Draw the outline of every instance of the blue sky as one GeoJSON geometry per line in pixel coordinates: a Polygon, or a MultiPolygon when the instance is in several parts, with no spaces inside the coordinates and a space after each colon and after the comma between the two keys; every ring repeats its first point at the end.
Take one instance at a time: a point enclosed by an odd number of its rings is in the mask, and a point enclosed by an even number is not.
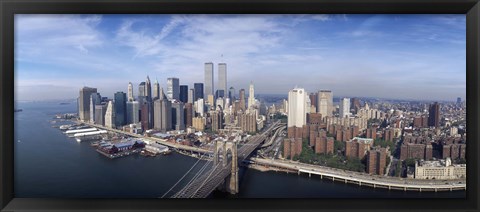
{"type": "Polygon", "coordinates": [[[136,86],[133,94],[137,95],[138,85],[148,74],[152,80],[157,79],[164,88],[168,77],[179,77],[181,84],[187,84],[191,88],[194,82],[203,82],[204,62],[215,62],[215,83],[217,79],[218,62],[227,62],[228,87],[233,86],[237,91],[242,88],[248,90],[249,81],[254,81],[256,93],[287,94],[290,89],[296,86],[305,88],[309,92],[330,88],[337,97],[384,97],[426,100],[454,100],[458,97],[466,98],[466,28],[464,15],[15,15],[15,90],[16,100],[31,100],[76,98],[82,86],[96,87],[103,96],[112,97],[114,92],[127,90],[128,81],[136,86]]]}

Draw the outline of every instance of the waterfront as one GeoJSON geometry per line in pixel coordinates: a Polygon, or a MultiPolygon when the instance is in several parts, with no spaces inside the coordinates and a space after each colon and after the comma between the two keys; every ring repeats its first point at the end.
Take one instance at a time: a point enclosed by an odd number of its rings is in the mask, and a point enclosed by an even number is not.
{"type": "MultiPolygon", "coordinates": [[[[148,157],[137,155],[111,160],[98,153],[90,146],[89,142],[78,143],[72,138],[67,137],[50,123],[55,114],[76,112],[76,103],[59,105],[59,102],[38,102],[34,103],[19,103],[15,108],[22,108],[22,112],[15,113],[15,197],[51,197],[132,198],[153,198],[161,196],[174,184],[180,179],[197,159],[175,153],[166,156],[148,157]]],[[[214,192],[213,197],[272,198],[278,197],[283,198],[387,198],[391,197],[424,198],[438,197],[449,198],[465,198],[465,191],[443,192],[414,192],[390,191],[383,189],[375,189],[325,180],[315,177],[310,178],[306,175],[289,174],[278,172],[263,172],[250,169],[240,169],[240,193],[236,195],[230,195],[219,192],[214,192]]]]}

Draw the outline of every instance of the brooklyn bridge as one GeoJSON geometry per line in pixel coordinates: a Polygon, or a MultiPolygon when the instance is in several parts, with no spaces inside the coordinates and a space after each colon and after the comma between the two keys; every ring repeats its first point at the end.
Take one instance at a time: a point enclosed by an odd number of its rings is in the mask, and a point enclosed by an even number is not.
{"type": "MultiPolygon", "coordinates": [[[[188,174],[193,175],[190,173],[200,160],[200,158],[174,186],[161,197],[180,198],[206,198],[217,188],[222,188],[232,194],[235,194],[239,192],[239,183],[238,168],[239,164],[252,154],[253,151],[265,143],[270,143],[284,127],[279,121],[272,124],[265,130],[257,135],[251,136],[244,142],[232,139],[225,140],[215,140],[215,143],[212,147],[213,155],[213,159],[206,162],[194,175],[187,183],[180,184],[188,174]],[[175,193],[171,192],[174,190],[179,190],[175,193]]],[[[208,154],[205,154],[201,157],[208,157],[208,154]]]]}

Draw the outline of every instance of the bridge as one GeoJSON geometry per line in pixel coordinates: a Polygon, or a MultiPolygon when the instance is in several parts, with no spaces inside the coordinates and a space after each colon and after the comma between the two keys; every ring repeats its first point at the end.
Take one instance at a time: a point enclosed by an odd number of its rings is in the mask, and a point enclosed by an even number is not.
{"type": "MultiPolygon", "coordinates": [[[[171,196],[171,198],[205,198],[217,188],[222,188],[232,194],[236,194],[239,190],[238,167],[238,163],[244,160],[272,134],[273,130],[278,130],[280,126],[280,122],[275,122],[270,127],[259,134],[249,137],[245,143],[237,143],[237,141],[226,141],[216,140],[214,146],[212,147],[214,152],[214,159],[206,162],[199,170],[189,182],[187,182],[183,188],[171,196]]],[[[193,166],[173,187],[161,197],[164,197],[178,185],[193,168],[193,166]]]]}

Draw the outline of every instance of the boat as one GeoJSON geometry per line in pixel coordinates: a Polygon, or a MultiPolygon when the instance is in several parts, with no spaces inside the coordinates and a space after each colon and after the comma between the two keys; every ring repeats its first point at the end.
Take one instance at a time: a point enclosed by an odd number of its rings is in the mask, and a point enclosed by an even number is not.
{"type": "Polygon", "coordinates": [[[24,110],[22,109],[14,109],[14,112],[22,112],[24,110]]]}

